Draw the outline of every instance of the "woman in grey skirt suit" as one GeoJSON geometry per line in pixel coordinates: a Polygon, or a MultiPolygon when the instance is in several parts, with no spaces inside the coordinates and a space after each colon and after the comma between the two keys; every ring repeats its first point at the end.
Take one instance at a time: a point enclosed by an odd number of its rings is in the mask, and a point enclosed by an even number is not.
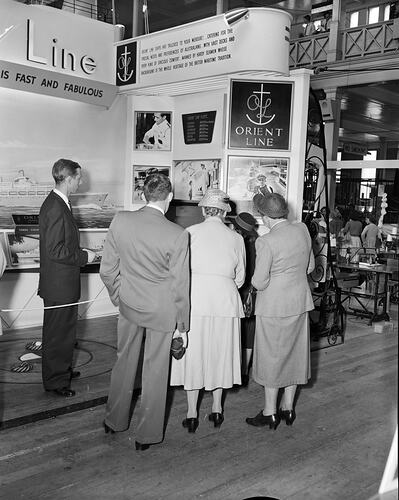
{"type": "Polygon", "coordinates": [[[311,247],[311,240],[306,225],[300,222],[287,222],[288,207],[284,198],[276,192],[268,195],[255,195],[254,200],[255,207],[261,215],[265,225],[270,231],[256,240],[256,261],[252,284],[258,290],[255,309],[256,323],[253,365],[253,379],[265,388],[265,407],[254,417],[245,419],[248,424],[259,427],[268,425],[272,429],[276,429],[281,420],[285,420],[287,425],[291,425],[295,419],[295,411],[293,406],[297,385],[307,383],[310,377],[310,349],[308,312],[314,308],[312,296],[306,276],[314,269],[314,259],[311,247]],[[282,392],[280,408],[277,410],[277,399],[280,388],[282,392]]]}

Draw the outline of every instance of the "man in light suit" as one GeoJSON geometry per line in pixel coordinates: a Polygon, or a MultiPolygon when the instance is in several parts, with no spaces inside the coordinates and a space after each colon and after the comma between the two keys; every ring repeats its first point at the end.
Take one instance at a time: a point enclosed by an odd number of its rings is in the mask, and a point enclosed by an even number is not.
{"type": "Polygon", "coordinates": [[[182,228],[166,219],[165,214],[172,198],[172,186],[167,176],[157,173],[147,176],[144,185],[144,195],[148,204],[140,210],[132,212],[122,211],[116,215],[110,226],[104,248],[100,271],[100,275],[108,290],[112,302],[119,307],[117,360],[113,368],[104,424],[105,432],[125,431],[128,427],[130,407],[143,336],[145,331],[145,342],[142,379],[142,389],[136,436],[136,450],[145,450],[152,444],[162,442],[172,336],[177,326],[178,332],[185,333],[189,327],[189,262],[188,233],[182,228]]]}
{"type": "Polygon", "coordinates": [[[77,314],[78,308],[77,304],[65,308],[65,304],[78,302],[80,295],[80,267],[94,260],[96,253],[79,247],[79,230],[71,211],[71,207],[68,196],[76,192],[81,182],[81,168],[79,164],[69,159],[60,159],[53,165],[52,174],[55,181],[55,188],[49,194],[41,206],[39,217],[40,247],[40,271],[38,295],[43,298],[45,307],[43,325],[42,352],[42,377],[45,390],[52,391],[56,394],[63,397],[70,397],[76,394],[70,387],[70,379],[78,377],[80,373],[72,370],[73,351],[76,339],[77,314]]]}

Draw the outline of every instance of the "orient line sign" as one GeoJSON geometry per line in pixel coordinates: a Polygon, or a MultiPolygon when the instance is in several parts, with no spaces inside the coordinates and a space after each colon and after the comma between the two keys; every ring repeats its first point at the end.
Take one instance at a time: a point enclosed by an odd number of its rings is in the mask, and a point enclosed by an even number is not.
{"type": "Polygon", "coordinates": [[[292,83],[257,81],[232,81],[230,96],[230,114],[229,147],[233,149],[280,150],[289,150],[290,146],[291,107],[292,99],[292,83]]]}

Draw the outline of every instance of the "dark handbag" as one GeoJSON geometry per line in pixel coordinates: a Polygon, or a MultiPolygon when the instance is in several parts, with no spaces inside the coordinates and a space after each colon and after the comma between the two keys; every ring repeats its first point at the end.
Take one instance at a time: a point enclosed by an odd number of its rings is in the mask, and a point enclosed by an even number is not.
{"type": "Polygon", "coordinates": [[[186,349],[184,346],[183,338],[181,337],[176,337],[172,339],[171,348],[171,353],[174,358],[178,360],[182,358],[184,356],[186,349]]]}
{"type": "Polygon", "coordinates": [[[256,290],[252,285],[251,285],[247,293],[247,295],[243,301],[243,306],[245,317],[250,317],[254,316],[255,312],[256,290]]]}

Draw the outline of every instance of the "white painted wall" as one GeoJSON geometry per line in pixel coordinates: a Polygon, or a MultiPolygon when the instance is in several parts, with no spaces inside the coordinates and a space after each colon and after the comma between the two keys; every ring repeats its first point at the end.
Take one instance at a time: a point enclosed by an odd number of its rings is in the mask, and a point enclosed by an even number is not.
{"type": "Polygon", "coordinates": [[[54,162],[59,158],[69,158],[75,160],[82,166],[84,179],[80,191],[108,191],[108,203],[123,206],[123,191],[125,162],[126,122],[126,96],[118,96],[110,109],[92,105],[48,96],[44,96],[15,90],[0,88],[0,178],[15,178],[19,169],[24,169],[25,175],[38,182],[52,182],[51,169],[54,162]]]}

